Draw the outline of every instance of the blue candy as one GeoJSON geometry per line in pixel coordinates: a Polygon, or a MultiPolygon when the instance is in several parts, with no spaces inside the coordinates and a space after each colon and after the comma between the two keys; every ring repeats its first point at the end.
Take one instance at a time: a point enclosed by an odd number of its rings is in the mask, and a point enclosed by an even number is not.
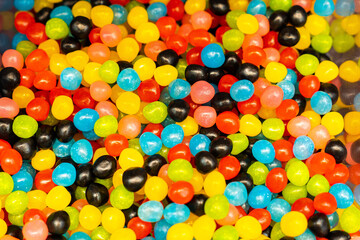
{"type": "Polygon", "coordinates": [[[170,83],[168,89],[169,89],[169,93],[172,99],[182,99],[186,97],[190,94],[191,88],[191,86],[189,82],[182,79],[176,79],[170,83]]]}
{"type": "Polygon", "coordinates": [[[155,224],[154,229],[154,235],[156,239],[157,240],[166,240],[167,233],[171,226],[165,219],[162,219],[155,224]]]}
{"type": "Polygon", "coordinates": [[[118,76],[117,80],[117,84],[118,84],[120,88],[126,91],[133,91],[137,89],[140,85],[141,81],[137,73],[134,69],[130,68],[125,68],[127,69],[122,70],[118,76]]]}
{"type": "Polygon", "coordinates": [[[127,17],[128,13],[126,9],[123,6],[115,4],[114,5],[110,5],[110,8],[113,10],[114,16],[112,23],[112,24],[119,25],[120,25],[126,22],[127,21],[127,17]]]}
{"type": "Polygon", "coordinates": [[[18,172],[12,176],[12,178],[14,182],[14,186],[13,191],[17,191],[18,190],[26,192],[28,192],[32,189],[33,185],[33,178],[29,172],[25,171],[20,171],[18,172]]]}
{"type": "Polygon", "coordinates": [[[267,209],[270,213],[271,215],[271,219],[276,222],[280,222],[282,217],[287,213],[291,211],[291,207],[289,203],[283,199],[277,198],[275,199],[274,199],[268,204],[267,209]]]}
{"type": "Polygon", "coordinates": [[[178,144],[180,144],[183,140],[184,136],[184,132],[182,127],[176,124],[170,124],[164,128],[161,134],[161,138],[162,142],[166,147],[171,148],[178,144]]]}
{"type": "Polygon", "coordinates": [[[195,134],[191,139],[189,143],[189,147],[192,155],[195,156],[198,152],[205,151],[209,151],[209,149],[211,141],[206,135],[200,134],[195,134]]]}
{"type": "Polygon", "coordinates": [[[313,110],[317,113],[321,115],[323,115],[331,111],[332,105],[332,101],[329,95],[326,93],[322,91],[318,91],[314,93],[310,100],[310,104],[313,110]]]}
{"type": "Polygon", "coordinates": [[[52,174],[52,179],[55,184],[59,186],[63,186],[67,187],[72,185],[75,182],[76,178],[76,170],[74,166],[72,164],[68,163],[61,163],[55,168],[52,174]]]}
{"type": "Polygon", "coordinates": [[[333,195],[335,198],[337,203],[337,207],[343,209],[350,207],[353,204],[354,200],[354,196],[350,188],[345,184],[341,183],[338,183],[331,186],[329,193],[333,195]]]}
{"type": "Polygon", "coordinates": [[[258,142],[257,140],[253,146],[252,151],[254,158],[260,162],[265,164],[273,162],[275,158],[275,150],[273,146],[269,141],[265,140],[259,140],[258,142]]]}
{"type": "Polygon", "coordinates": [[[84,108],[75,114],[73,121],[76,128],[81,131],[85,131],[86,132],[94,129],[95,122],[100,118],[98,112],[93,109],[88,108],[84,108]]]}
{"type": "Polygon", "coordinates": [[[189,217],[190,215],[190,211],[188,207],[186,205],[182,204],[170,203],[169,205],[165,207],[164,212],[164,218],[169,224],[173,225],[179,223],[185,222],[189,217]]]}
{"type": "Polygon", "coordinates": [[[88,162],[92,159],[93,155],[93,151],[92,146],[88,140],[82,139],[74,143],[71,147],[70,153],[71,157],[75,162],[79,164],[83,164],[88,162]]]}
{"type": "MultiPolygon", "coordinates": [[[[34,5],[34,0],[14,0],[14,5],[17,10],[22,11],[28,11],[32,9],[34,5]]],[[[4,0],[6,1],[8,0],[4,0]]]]}
{"type": "Polygon", "coordinates": [[[238,102],[242,102],[247,100],[251,98],[253,96],[255,89],[253,84],[248,80],[241,80],[236,82],[231,86],[230,93],[231,97],[236,101],[238,102]]]}
{"type": "Polygon", "coordinates": [[[281,87],[284,93],[283,100],[290,99],[292,99],[294,97],[295,93],[295,87],[293,83],[289,81],[282,81],[277,84],[277,86],[281,87]]]}
{"type": "Polygon", "coordinates": [[[59,18],[63,20],[67,25],[71,25],[70,24],[73,19],[73,15],[71,9],[67,6],[58,6],[51,11],[50,18],[59,18]]]}
{"type": "Polygon", "coordinates": [[[310,138],[306,136],[299,136],[295,141],[293,147],[293,152],[295,157],[300,160],[304,160],[310,157],[313,153],[315,148],[314,143],[311,138],[310,138]]]}
{"type": "Polygon", "coordinates": [[[138,209],[138,215],[141,220],[148,222],[155,222],[159,221],[162,217],[163,213],[163,206],[160,202],[156,201],[149,201],[140,205],[140,206],[138,209]]]}
{"type": "Polygon", "coordinates": [[[224,193],[225,197],[228,199],[229,203],[235,206],[240,206],[246,202],[247,200],[248,195],[247,194],[247,190],[244,184],[240,182],[230,182],[226,187],[224,193]]]}
{"type": "Polygon", "coordinates": [[[251,207],[255,209],[260,208],[264,208],[268,206],[271,200],[272,196],[271,192],[270,191],[267,187],[262,185],[257,185],[259,186],[255,186],[250,192],[248,198],[248,202],[251,207]]]}
{"type": "Polygon", "coordinates": [[[222,66],[224,64],[225,60],[225,56],[223,50],[219,44],[213,43],[204,47],[201,52],[201,59],[205,66],[211,68],[218,68],[222,66]]]}
{"type": "Polygon", "coordinates": [[[250,1],[246,11],[248,14],[255,15],[259,14],[261,15],[265,15],[266,13],[267,6],[266,5],[262,0],[254,0],[250,1]]]}
{"type": "Polygon", "coordinates": [[[62,87],[68,90],[74,90],[78,89],[81,83],[82,79],[82,74],[77,70],[73,68],[65,68],[61,73],[60,78],[60,82],[62,87]]]}
{"type": "Polygon", "coordinates": [[[155,22],[160,18],[166,16],[167,12],[167,8],[165,4],[161,2],[156,2],[151,4],[150,4],[148,8],[147,9],[148,17],[150,21],[155,22]]]}
{"type": "Polygon", "coordinates": [[[139,140],[140,146],[144,153],[148,155],[153,155],[160,151],[162,147],[162,142],[160,138],[153,133],[149,132],[146,132],[141,135],[139,140]]]}

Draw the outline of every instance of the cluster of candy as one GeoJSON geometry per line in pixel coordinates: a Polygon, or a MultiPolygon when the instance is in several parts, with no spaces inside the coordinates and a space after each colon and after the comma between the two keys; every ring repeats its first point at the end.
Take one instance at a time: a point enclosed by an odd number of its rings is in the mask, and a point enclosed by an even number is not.
{"type": "Polygon", "coordinates": [[[1,52],[0,89],[0,240],[136,240],[223,240],[254,239],[340,240],[360,238],[360,61],[353,59],[335,61],[328,52],[335,54],[358,51],[360,46],[360,6],[356,6],[354,0],[326,0],[116,0],[16,0],[3,2],[0,7],[14,3],[15,14],[1,13],[1,30],[8,30],[13,26],[17,30],[8,49],[1,52]]]}

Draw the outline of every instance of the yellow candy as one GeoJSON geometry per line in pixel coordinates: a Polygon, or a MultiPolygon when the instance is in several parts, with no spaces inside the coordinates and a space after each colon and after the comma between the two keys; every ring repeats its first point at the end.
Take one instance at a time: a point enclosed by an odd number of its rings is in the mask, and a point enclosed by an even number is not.
{"type": "Polygon", "coordinates": [[[261,226],[258,220],[255,218],[251,216],[243,216],[236,222],[235,227],[239,234],[240,238],[251,239],[255,239],[259,237],[261,235],[262,231],[261,226]]]}
{"type": "Polygon", "coordinates": [[[79,71],[83,71],[86,65],[89,61],[89,56],[84,51],[78,50],[67,54],[66,57],[67,62],[74,68],[78,70],[79,71]]]}
{"type": "Polygon", "coordinates": [[[77,4],[76,2],[72,8],[72,12],[74,17],[81,16],[85,17],[90,19],[91,18],[90,13],[91,15],[91,10],[92,6],[91,6],[90,2],[84,1],[78,1],[77,4]]]}
{"type": "Polygon", "coordinates": [[[298,49],[303,50],[309,47],[311,43],[311,38],[309,30],[304,27],[299,27],[301,28],[297,28],[298,31],[300,35],[300,39],[299,41],[294,47],[298,49]]]}
{"type": "Polygon", "coordinates": [[[309,15],[305,24],[305,28],[309,31],[311,35],[317,35],[325,31],[327,27],[328,24],[324,17],[314,14],[310,15],[309,15]]]}
{"type": "Polygon", "coordinates": [[[74,110],[74,107],[72,99],[70,97],[62,95],[56,97],[51,108],[51,111],[54,117],[59,120],[63,120],[67,118],[71,115],[74,110]]]}
{"type": "Polygon", "coordinates": [[[194,236],[196,240],[211,240],[213,234],[216,228],[216,224],[214,220],[208,216],[206,215],[204,215],[195,220],[193,224],[194,236]]]}
{"type": "Polygon", "coordinates": [[[351,135],[359,135],[360,133],[360,112],[353,111],[348,113],[347,113],[344,118],[344,128],[347,133],[351,135]]]}
{"type": "Polygon", "coordinates": [[[123,169],[119,169],[114,173],[113,178],[113,180],[112,178],[114,188],[116,188],[118,186],[123,184],[122,179],[122,178],[124,171],[123,169]]]}
{"type": "Polygon", "coordinates": [[[50,169],[54,166],[56,159],[54,152],[48,149],[46,150],[41,150],[37,152],[36,152],[35,156],[31,159],[31,163],[34,169],[40,171],[48,169],[50,169]]]}
{"type": "Polygon", "coordinates": [[[335,63],[327,60],[323,61],[318,65],[318,66],[315,72],[315,76],[317,76],[321,82],[325,83],[330,81],[334,79],[338,76],[339,72],[339,69],[335,63]]]}
{"type": "Polygon", "coordinates": [[[41,49],[45,51],[50,58],[52,55],[57,53],[58,54],[60,53],[60,49],[59,45],[56,40],[52,39],[49,39],[39,44],[38,49],[41,49]]]}
{"type": "Polygon", "coordinates": [[[99,63],[94,62],[90,62],[85,65],[85,66],[83,74],[83,78],[85,82],[91,85],[93,83],[97,81],[101,81],[101,78],[99,74],[99,69],[101,66],[101,64],[99,63]]]}
{"type": "Polygon", "coordinates": [[[124,170],[126,170],[132,167],[142,167],[144,163],[144,161],[143,157],[140,152],[135,149],[131,148],[125,148],[121,153],[119,159],[119,163],[120,167],[124,170]]]}
{"type": "Polygon", "coordinates": [[[116,208],[112,207],[109,207],[104,210],[104,211],[101,218],[102,225],[107,232],[112,233],[116,232],[119,228],[123,228],[125,224],[125,218],[124,213],[120,210],[116,208]]]}
{"type": "Polygon", "coordinates": [[[136,94],[132,92],[124,92],[120,94],[116,101],[116,105],[118,109],[122,112],[126,114],[134,114],[138,112],[140,108],[140,97],[136,94]]]}
{"type": "Polygon", "coordinates": [[[162,178],[154,176],[147,180],[144,188],[145,194],[149,200],[160,201],[164,200],[167,195],[168,191],[168,186],[167,184],[162,178]]]}
{"type": "Polygon", "coordinates": [[[340,65],[339,72],[339,76],[346,81],[353,83],[359,81],[360,79],[360,66],[355,63],[357,62],[350,60],[344,62],[340,65]]]}
{"type": "Polygon", "coordinates": [[[194,192],[197,193],[201,191],[203,187],[204,183],[204,180],[202,175],[195,169],[193,171],[193,176],[191,180],[188,182],[191,183],[194,189],[194,192]]]}
{"type": "Polygon", "coordinates": [[[26,108],[29,102],[35,98],[33,91],[26,87],[22,86],[19,86],[15,88],[12,95],[12,99],[18,104],[19,108],[26,108]]]}
{"type": "Polygon", "coordinates": [[[131,28],[136,29],[142,24],[148,22],[148,14],[145,8],[138,6],[131,9],[127,17],[128,22],[127,22],[131,28]]]}
{"type": "Polygon", "coordinates": [[[261,107],[259,111],[257,112],[258,116],[262,118],[262,119],[275,118],[277,117],[276,113],[276,109],[270,109],[262,107],[261,107]]]}
{"type": "Polygon", "coordinates": [[[161,86],[168,86],[172,81],[176,79],[178,75],[178,71],[177,70],[174,66],[170,65],[162,65],[164,66],[159,66],[159,67],[155,69],[154,74],[155,81],[161,86]]]}
{"type": "Polygon", "coordinates": [[[284,215],[281,220],[280,224],[281,230],[286,236],[295,237],[300,235],[306,231],[307,227],[307,220],[304,214],[296,211],[291,211],[284,215]]]}
{"type": "Polygon", "coordinates": [[[242,14],[238,17],[237,22],[237,26],[240,31],[246,34],[252,34],[256,33],[259,28],[259,25],[257,20],[253,15],[249,14],[242,14]]]}
{"type": "Polygon", "coordinates": [[[204,189],[206,193],[209,197],[219,194],[223,194],[225,190],[226,186],[226,182],[224,177],[220,172],[216,171],[212,171],[212,172],[208,174],[204,181],[204,189]]]}
{"type": "Polygon", "coordinates": [[[58,211],[61,210],[65,209],[70,203],[71,199],[71,195],[64,186],[57,186],[52,189],[51,189],[46,198],[46,205],[50,208],[58,211]]]}
{"type": "Polygon", "coordinates": [[[136,240],[136,235],[132,229],[126,228],[121,228],[116,231],[111,235],[110,240],[117,240],[121,239],[132,240],[136,240]]]}
{"type": "Polygon", "coordinates": [[[113,20],[114,14],[111,8],[107,6],[103,5],[99,5],[94,7],[91,9],[91,19],[94,25],[100,27],[102,27],[108,24],[111,24],[113,20]]]}
{"type": "Polygon", "coordinates": [[[72,66],[67,62],[66,57],[64,54],[54,53],[50,58],[49,69],[50,67],[51,72],[52,72],[57,75],[60,75],[63,70],[64,69],[72,66]]]}
{"type": "Polygon", "coordinates": [[[154,23],[148,22],[144,23],[143,23],[138,26],[135,33],[135,37],[137,41],[143,43],[147,43],[158,40],[160,36],[160,33],[157,27],[154,23]]]}
{"type": "Polygon", "coordinates": [[[167,240],[193,240],[194,233],[193,228],[189,225],[185,223],[178,223],[170,227],[167,234],[167,240]]]}
{"type": "Polygon", "coordinates": [[[139,46],[135,39],[131,38],[125,38],[121,40],[117,47],[117,52],[121,60],[125,60],[126,61],[131,62],[135,59],[139,52],[139,46]]]}
{"type": "Polygon", "coordinates": [[[245,114],[240,120],[240,132],[250,137],[252,137],[256,136],[261,133],[261,130],[262,126],[260,121],[258,118],[251,114],[245,114]]]}
{"type": "Polygon", "coordinates": [[[42,9],[48,7],[46,8],[51,8],[51,10],[54,6],[54,4],[48,1],[40,0],[35,0],[33,9],[34,9],[35,12],[39,12],[42,9]]]}
{"type": "Polygon", "coordinates": [[[329,133],[329,134],[334,136],[339,134],[343,131],[344,127],[344,119],[340,113],[336,112],[329,112],[322,117],[321,121],[321,125],[325,126],[327,129],[329,133]]]}
{"type": "Polygon", "coordinates": [[[281,81],[286,77],[287,73],[287,69],[283,64],[275,62],[271,62],[266,66],[265,71],[265,78],[271,82],[273,83],[277,83],[281,81]]]}
{"type": "Polygon", "coordinates": [[[188,116],[185,120],[181,122],[179,122],[175,123],[179,125],[183,128],[184,134],[184,136],[190,136],[196,134],[198,131],[199,126],[198,125],[194,118],[190,116],[188,116]]]}
{"type": "Polygon", "coordinates": [[[194,14],[196,12],[200,11],[204,11],[206,7],[206,1],[204,0],[189,0],[185,2],[184,8],[186,13],[190,15],[194,14]]]}
{"type": "Polygon", "coordinates": [[[321,120],[321,116],[315,112],[311,110],[310,111],[306,111],[301,114],[301,116],[303,116],[309,119],[310,120],[311,128],[311,129],[319,125],[320,125],[321,120]]]}
{"type": "Polygon", "coordinates": [[[29,209],[37,209],[42,210],[46,208],[46,199],[47,195],[44,191],[38,190],[32,190],[27,193],[29,199],[28,208],[29,209]]]}
{"type": "Polygon", "coordinates": [[[81,210],[79,216],[79,221],[82,227],[86,228],[84,229],[92,230],[99,226],[101,222],[101,213],[99,209],[92,205],[85,205],[81,210]]]}
{"type": "Polygon", "coordinates": [[[6,222],[2,219],[0,219],[0,237],[2,237],[6,234],[8,227],[7,229],[7,225],[6,222]]]}
{"type": "Polygon", "coordinates": [[[356,14],[354,14],[349,16],[348,16],[342,19],[341,23],[341,27],[349,34],[351,35],[355,35],[360,32],[360,15],[356,14]]]}
{"type": "Polygon", "coordinates": [[[151,79],[153,76],[156,66],[155,62],[151,59],[147,57],[142,57],[142,58],[136,61],[133,67],[133,68],[138,74],[141,81],[148,80],[146,79],[151,79]]]}

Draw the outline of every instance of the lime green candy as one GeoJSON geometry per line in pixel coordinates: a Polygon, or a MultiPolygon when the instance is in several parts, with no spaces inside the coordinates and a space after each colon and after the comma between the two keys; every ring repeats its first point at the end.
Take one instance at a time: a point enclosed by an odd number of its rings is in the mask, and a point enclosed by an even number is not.
{"type": "Polygon", "coordinates": [[[320,35],[315,35],[311,40],[311,45],[313,48],[315,50],[321,53],[326,53],[331,49],[333,42],[332,36],[324,34],[318,34],[320,35]]]}
{"type": "Polygon", "coordinates": [[[291,8],[292,4],[292,0],[270,0],[269,3],[270,8],[274,11],[281,10],[286,11],[286,12],[291,8]]]}
{"type": "Polygon", "coordinates": [[[223,44],[225,49],[229,51],[235,51],[239,49],[242,45],[244,40],[244,34],[240,31],[236,29],[233,29],[226,31],[224,35],[223,36],[223,44]]]}
{"type": "Polygon", "coordinates": [[[67,37],[69,33],[69,29],[67,25],[62,19],[58,18],[53,18],[49,20],[48,20],[45,27],[45,31],[47,36],[51,39],[58,40],[67,37]]]}
{"type": "Polygon", "coordinates": [[[233,145],[233,148],[231,152],[232,155],[237,155],[244,151],[248,147],[249,143],[249,140],[247,136],[241,133],[235,133],[237,134],[232,134],[227,137],[232,141],[233,145]]]}
{"type": "Polygon", "coordinates": [[[279,240],[283,237],[286,235],[281,231],[281,230],[280,222],[277,223],[276,222],[271,231],[271,235],[270,236],[272,240],[279,240]]]}
{"type": "Polygon", "coordinates": [[[12,191],[14,187],[14,183],[12,178],[8,173],[4,172],[0,172],[0,195],[6,195],[12,192],[12,191]]]}
{"type": "Polygon", "coordinates": [[[310,180],[307,185],[307,190],[312,196],[316,196],[321,193],[328,192],[329,192],[330,188],[329,182],[328,181],[323,175],[317,174],[310,178],[310,180]]]}
{"type": "Polygon", "coordinates": [[[269,172],[268,168],[262,163],[260,162],[255,162],[248,168],[247,173],[252,177],[254,185],[260,185],[265,184],[266,179],[267,175],[269,172]]]}
{"type": "Polygon", "coordinates": [[[112,115],[105,115],[107,116],[103,116],[96,121],[94,127],[94,133],[100,137],[106,137],[112,134],[116,133],[116,132],[118,128],[118,122],[116,118],[112,115]]]}
{"type": "Polygon", "coordinates": [[[189,161],[182,159],[178,159],[171,162],[168,169],[168,175],[171,180],[175,182],[178,181],[189,181],[192,179],[193,175],[193,169],[191,164],[189,161]]]}
{"type": "Polygon", "coordinates": [[[84,187],[78,186],[75,190],[75,195],[76,199],[86,199],[86,187],[84,187]]]}
{"type": "Polygon", "coordinates": [[[307,191],[305,186],[297,186],[291,183],[289,183],[285,188],[282,193],[285,200],[291,204],[292,204],[297,200],[301,198],[305,198],[307,195],[307,191]]]}
{"type": "Polygon", "coordinates": [[[111,234],[105,230],[105,228],[101,226],[100,226],[96,228],[92,231],[92,232],[90,236],[92,240],[97,240],[99,239],[106,240],[110,239],[111,234]]]}
{"type": "Polygon", "coordinates": [[[225,218],[227,215],[229,211],[230,206],[228,200],[224,195],[220,194],[219,194],[211,197],[206,200],[204,210],[206,215],[216,220],[219,219],[225,218]]]}
{"type": "Polygon", "coordinates": [[[167,115],[167,107],[164,103],[157,101],[150,103],[144,107],[143,112],[144,117],[149,121],[152,123],[160,123],[164,121],[166,119],[167,115]]]}
{"type": "Polygon", "coordinates": [[[244,11],[240,10],[233,10],[229,12],[226,15],[226,21],[230,27],[234,29],[238,29],[237,26],[237,20],[239,16],[245,13],[244,11]]]}
{"type": "Polygon", "coordinates": [[[132,148],[137,150],[142,156],[145,156],[145,154],[142,150],[139,142],[139,138],[133,138],[135,139],[131,139],[128,141],[129,145],[128,148],[132,148]]]}
{"type": "Polygon", "coordinates": [[[97,178],[95,179],[95,183],[98,183],[104,186],[108,189],[110,189],[113,185],[112,178],[103,179],[97,178]]]}
{"type": "Polygon", "coordinates": [[[227,225],[228,226],[223,226],[215,231],[214,235],[213,236],[213,240],[225,240],[223,239],[230,240],[236,240],[239,238],[238,233],[235,227],[227,225]]]}
{"type": "Polygon", "coordinates": [[[288,178],[291,183],[297,186],[303,186],[308,182],[309,178],[309,172],[307,166],[301,161],[295,161],[289,166],[286,172],[288,178]]]}
{"type": "Polygon", "coordinates": [[[16,117],[14,121],[13,120],[13,125],[12,127],[13,131],[18,137],[23,138],[29,138],[33,136],[36,132],[38,129],[38,124],[36,120],[29,116],[25,115],[21,115],[17,117],[16,117]]]}
{"type": "Polygon", "coordinates": [[[10,193],[8,197],[6,198],[5,203],[5,208],[8,213],[13,215],[17,215],[23,213],[26,209],[28,205],[29,201],[28,195],[23,191],[15,191],[11,193],[10,193]]]}
{"type": "Polygon", "coordinates": [[[71,231],[76,229],[79,225],[79,212],[76,208],[69,206],[65,208],[64,211],[68,213],[70,220],[70,225],[69,230],[71,231]]]}
{"type": "Polygon", "coordinates": [[[36,49],[37,49],[37,46],[33,43],[30,41],[22,41],[18,43],[16,47],[16,50],[21,53],[24,58],[25,59],[30,53],[36,49]]]}
{"type": "Polygon", "coordinates": [[[185,79],[185,72],[187,65],[188,67],[186,60],[184,59],[179,59],[178,64],[177,62],[176,68],[178,72],[178,78],[183,79],[185,79]]]}
{"type": "Polygon", "coordinates": [[[122,185],[117,186],[112,192],[110,196],[110,202],[113,207],[120,209],[126,209],[130,207],[133,204],[134,200],[134,193],[129,191],[121,184],[122,185]]]}
{"type": "Polygon", "coordinates": [[[299,56],[296,61],[295,64],[297,70],[304,76],[310,75],[314,73],[316,70],[319,64],[319,60],[314,56],[310,54],[304,54],[300,56],[299,56]]]}
{"type": "Polygon", "coordinates": [[[355,44],[355,40],[354,37],[346,33],[341,34],[337,35],[336,35],[333,40],[333,47],[336,52],[340,53],[344,53],[348,51],[352,48],[353,48],[355,44]]]}
{"type": "Polygon", "coordinates": [[[23,219],[24,215],[26,211],[27,210],[23,210],[25,211],[19,214],[13,215],[14,214],[9,214],[8,217],[9,220],[12,225],[20,226],[20,227],[24,226],[23,219]]]}
{"type": "Polygon", "coordinates": [[[117,63],[111,60],[104,62],[103,64],[99,69],[98,73],[102,80],[110,84],[115,83],[119,74],[120,69],[117,63]]]}

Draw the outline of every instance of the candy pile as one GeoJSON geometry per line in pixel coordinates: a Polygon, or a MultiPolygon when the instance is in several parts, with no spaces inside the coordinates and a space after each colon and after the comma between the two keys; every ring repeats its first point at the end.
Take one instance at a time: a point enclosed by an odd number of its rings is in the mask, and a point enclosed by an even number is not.
{"type": "Polygon", "coordinates": [[[360,57],[345,57],[360,51],[360,1],[350,0],[290,0],[93,0],[89,1],[67,0],[5,0],[0,5],[10,11],[0,13],[1,43],[8,39],[8,48],[1,51],[0,90],[0,240],[136,240],[222,240],[255,239],[340,240],[360,238],[360,57]],[[13,26],[17,32],[10,41],[6,36],[13,26]]]}

